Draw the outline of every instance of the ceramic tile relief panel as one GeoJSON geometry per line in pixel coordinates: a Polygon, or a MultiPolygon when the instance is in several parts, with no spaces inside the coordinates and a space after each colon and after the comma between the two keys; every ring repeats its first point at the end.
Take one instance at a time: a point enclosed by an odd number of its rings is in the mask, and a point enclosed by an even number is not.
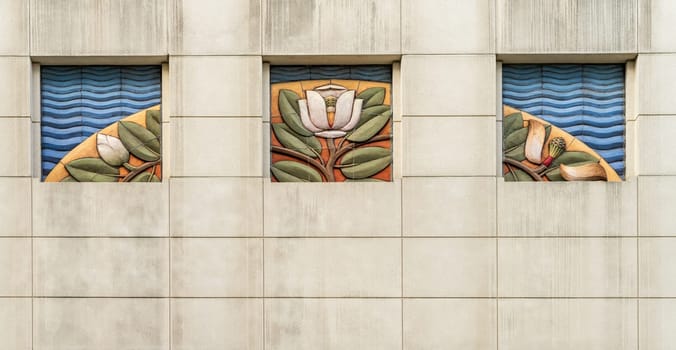
{"type": "Polygon", "coordinates": [[[505,181],[621,181],[625,170],[624,66],[618,65],[503,65],[503,172],[505,181]]]}
{"type": "Polygon", "coordinates": [[[272,66],[270,74],[271,80],[271,173],[273,182],[332,182],[355,181],[392,181],[392,147],[391,66],[367,66],[272,66]]]}
{"type": "Polygon", "coordinates": [[[158,182],[161,178],[161,116],[160,112],[161,90],[161,66],[42,66],[41,74],[41,159],[43,180],[47,182],[158,182]]]}

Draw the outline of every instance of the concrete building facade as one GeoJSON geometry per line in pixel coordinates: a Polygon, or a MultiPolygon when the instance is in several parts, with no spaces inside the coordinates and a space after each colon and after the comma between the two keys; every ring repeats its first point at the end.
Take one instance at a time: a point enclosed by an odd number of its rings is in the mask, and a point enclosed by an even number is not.
{"type": "Polygon", "coordinates": [[[35,350],[111,349],[180,350],[238,349],[261,350],[338,349],[672,350],[676,340],[676,164],[673,160],[676,125],[676,1],[665,0],[0,0],[0,217],[0,349],[35,350]],[[505,183],[501,168],[502,126],[501,65],[505,63],[618,63],[626,65],[626,174],[622,182],[505,183]],[[388,183],[272,183],[270,176],[270,65],[392,64],[393,181],[388,183]],[[133,65],[162,65],[162,182],[158,184],[44,183],[40,176],[40,67],[47,65],[133,65]]]}

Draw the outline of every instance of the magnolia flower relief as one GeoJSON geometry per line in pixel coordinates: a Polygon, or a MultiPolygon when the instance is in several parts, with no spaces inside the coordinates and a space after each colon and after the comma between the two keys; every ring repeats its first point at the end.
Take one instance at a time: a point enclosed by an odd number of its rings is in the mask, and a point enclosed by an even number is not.
{"type": "Polygon", "coordinates": [[[598,154],[586,144],[563,130],[521,110],[517,110],[505,105],[503,109],[504,116],[503,123],[503,174],[506,181],[620,181],[620,178],[613,168],[598,154]]]}
{"type": "Polygon", "coordinates": [[[356,90],[348,90],[342,86],[329,84],[306,91],[306,99],[298,101],[301,119],[303,125],[317,136],[327,138],[334,138],[341,137],[356,126],[360,118],[363,99],[355,98],[356,90]]]}
{"type": "Polygon", "coordinates": [[[118,167],[129,161],[129,153],[119,138],[113,136],[97,133],[97,150],[102,160],[109,165],[118,167]]]}
{"type": "Polygon", "coordinates": [[[158,105],[138,112],[111,124],[92,135],[69,152],[61,160],[48,175],[44,181],[49,182],[161,182],[161,114],[158,105]]]}
{"type": "Polygon", "coordinates": [[[392,131],[391,119],[392,113],[389,98],[390,84],[356,80],[341,80],[337,82],[331,80],[327,82],[303,81],[273,85],[272,106],[278,107],[272,111],[271,168],[273,180],[279,182],[332,182],[355,181],[390,181],[392,157],[391,145],[392,131]]]}

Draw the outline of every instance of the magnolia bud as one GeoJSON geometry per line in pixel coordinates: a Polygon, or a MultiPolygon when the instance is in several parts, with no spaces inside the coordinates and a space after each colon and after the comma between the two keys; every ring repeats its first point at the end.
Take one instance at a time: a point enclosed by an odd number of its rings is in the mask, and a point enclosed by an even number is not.
{"type": "Polygon", "coordinates": [[[97,150],[102,160],[106,163],[112,166],[118,167],[129,161],[129,153],[120,140],[113,136],[97,133],[97,150]]]}

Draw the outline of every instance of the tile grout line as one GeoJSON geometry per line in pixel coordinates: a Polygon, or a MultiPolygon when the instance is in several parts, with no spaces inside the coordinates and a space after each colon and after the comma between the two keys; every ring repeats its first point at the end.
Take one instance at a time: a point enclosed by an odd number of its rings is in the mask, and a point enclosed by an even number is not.
{"type": "MultiPolygon", "coordinates": [[[[261,335],[262,349],[266,350],[266,340],[265,336],[266,332],[266,296],[265,281],[266,279],[265,260],[265,188],[267,179],[265,174],[270,171],[269,168],[272,161],[271,157],[267,164],[261,168],[261,202],[261,233],[262,257],[261,266],[262,290],[260,294],[262,297],[262,319],[261,335]]],[[[269,93],[271,97],[270,69],[267,69],[267,76],[263,78],[264,83],[262,97],[265,98],[266,94],[269,93]]],[[[268,153],[267,155],[263,154],[263,159],[265,159],[269,156],[269,144],[261,147],[263,153],[268,153]]],[[[261,28],[261,59],[262,61],[263,41],[263,31],[261,28]]],[[[262,118],[263,133],[265,133],[265,118],[262,118]]],[[[263,101],[263,106],[266,106],[268,101],[263,101]]],[[[271,111],[262,111],[262,114],[269,113],[271,111]]],[[[264,138],[260,141],[263,142],[264,138]]],[[[263,1],[261,0],[261,6],[263,1]]],[[[271,120],[271,115],[269,119],[271,120]]]]}
{"type": "Polygon", "coordinates": [[[172,350],[173,346],[173,334],[172,327],[173,329],[172,308],[172,252],[172,246],[173,244],[171,232],[171,178],[170,175],[167,181],[168,195],[167,199],[169,215],[168,216],[168,260],[168,293],[169,297],[168,306],[169,320],[168,318],[169,338],[169,350],[172,350]]]}
{"type": "Polygon", "coordinates": [[[401,300],[400,304],[401,320],[401,342],[402,350],[404,350],[404,287],[404,224],[403,226],[404,212],[403,206],[404,200],[404,190],[403,192],[404,179],[402,178],[400,182],[400,189],[399,187],[400,195],[400,231],[401,235],[400,242],[400,292],[401,300]]]}
{"type": "MultiPolygon", "coordinates": [[[[33,149],[34,145],[34,142],[31,136],[31,170],[30,187],[30,215],[31,247],[31,344],[30,346],[33,350],[35,346],[34,326],[35,320],[35,308],[34,303],[35,290],[34,252],[34,234],[33,199],[34,183],[33,178],[35,174],[33,174],[34,168],[34,160],[37,150],[33,149]]],[[[39,101],[33,101],[34,94],[33,93],[35,89],[41,89],[41,87],[31,86],[31,91],[29,91],[29,95],[30,107],[29,111],[31,126],[31,135],[32,137],[34,135],[32,125],[35,111],[33,107],[39,101]]],[[[31,26],[31,2],[27,0],[28,14],[28,53],[30,58],[31,50],[32,33],[31,26]]],[[[34,71],[31,66],[31,83],[34,82],[34,71]]],[[[41,165],[41,160],[37,163],[41,165]]],[[[39,70],[37,74],[41,74],[39,70]]]]}
{"type": "Polygon", "coordinates": [[[639,209],[640,203],[639,199],[640,183],[640,176],[638,176],[636,180],[636,224],[636,292],[636,336],[636,349],[639,350],[640,348],[640,231],[640,213],[639,209]]]}
{"type": "MultiPolygon", "coordinates": [[[[401,336],[400,334],[401,349],[404,350],[405,345],[404,330],[404,229],[404,200],[405,195],[403,189],[405,179],[402,173],[400,173],[399,184],[400,200],[400,204],[399,208],[400,212],[400,289],[400,314],[401,322],[400,328],[401,336]]],[[[394,110],[395,106],[400,106],[403,110],[403,96],[401,96],[402,84],[404,77],[402,73],[402,63],[404,56],[403,54],[400,60],[398,75],[399,76],[396,89],[399,96],[391,96],[397,100],[392,101],[393,113],[400,113],[403,112],[394,110]]],[[[400,27],[400,50],[403,46],[401,32],[401,24],[400,27]]],[[[402,8],[402,2],[400,2],[400,17],[402,8]]],[[[403,123],[403,114],[400,114],[400,119],[403,123]]],[[[398,164],[402,165],[402,160],[400,159],[398,164]]],[[[404,149],[400,146],[396,146],[400,149],[404,149]]],[[[399,156],[403,156],[403,151],[399,156]]],[[[401,129],[402,136],[404,131],[401,129]]],[[[403,142],[399,139],[399,143],[403,142]]]]}
{"type": "Polygon", "coordinates": [[[499,238],[497,234],[498,227],[499,223],[498,208],[498,192],[497,177],[496,180],[496,204],[495,213],[496,217],[495,230],[496,234],[495,241],[495,301],[495,333],[496,339],[495,337],[496,350],[499,350],[499,259],[499,238]]]}
{"type": "MultiPolygon", "coordinates": [[[[35,174],[33,174],[34,168],[34,160],[37,150],[33,149],[34,145],[33,134],[33,120],[35,111],[34,106],[37,101],[33,101],[34,93],[33,95],[34,90],[42,87],[31,86],[29,93],[30,108],[28,114],[30,115],[31,129],[31,162],[30,193],[30,222],[29,224],[31,236],[31,322],[31,339],[30,348],[34,349],[35,345],[34,326],[35,321],[34,290],[34,278],[35,274],[34,269],[34,234],[33,199],[34,183],[33,178],[35,174]]],[[[32,33],[31,26],[31,9],[32,11],[31,1],[26,1],[26,5],[28,8],[28,53],[30,58],[31,52],[32,33]]],[[[35,81],[33,78],[35,73],[31,66],[31,83],[35,81]]]]}
{"type": "Polygon", "coordinates": [[[665,300],[676,301],[676,297],[645,297],[637,298],[633,296],[572,296],[519,296],[501,297],[497,298],[493,296],[414,296],[410,297],[390,296],[308,296],[306,295],[265,297],[237,296],[176,296],[172,297],[162,296],[146,296],[142,295],[128,296],[100,296],[74,295],[70,296],[58,295],[37,295],[33,297],[26,295],[1,295],[0,299],[110,299],[150,299],[154,300],[203,299],[235,300],[252,299],[302,299],[325,300],[395,300],[403,299],[404,300],[493,300],[497,299],[502,300],[634,300],[638,299],[643,300],[665,300]]]}
{"type": "MultiPolygon", "coordinates": [[[[74,236],[54,236],[8,235],[1,238],[32,238],[49,239],[70,239],[74,238],[83,239],[148,239],[167,238],[167,236],[82,236],[78,235],[74,236]]],[[[499,239],[514,239],[512,240],[531,239],[637,239],[635,235],[630,236],[497,236],[499,239]]],[[[392,239],[403,238],[400,235],[393,236],[389,235],[387,236],[269,236],[268,239],[277,239],[281,240],[286,239],[371,239],[375,238],[382,239],[392,239]]],[[[417,239],[472,239],[476,238],[491,239],[496,238],[496,235],[457,236],[426,235],[402,236],[404,238],[417,239]]],[[[262,238],[262,235],[244,236],[196,236],[171,236],[173,240],[186,239],[216,239],[220,240],[225,239],[238,240],[258,238],[262,238]]],[[[637,238],[668,239],[676,238],[676,235],[662,236],[652,236],[644,235],[637,238]]]]}
{"type": "MultiPolygon", "coordinates": [[[[499,195],[499,185],[500,177],[497,175],[502,173],[501,168],[502,164],[498,162],[495,180],[495,224],[494,228],[495,238],[495,319],[494,323],[495,327],[495,346],[496,350],[499,350],[499,265],[499,222],[500,218],[499,213],[500,200],[499,195]]],[[[502,158],[502,140],[503,138],[501,124],[503,120],[503,111],[502,104],[496,102],[496,133],[500,132],[497,137],[501,142],[496,142],[496,156],[502,158]]],[[[496,100],[499,98],[502,103],[502,63],[498,64],[499,69],[496,69],[496,100]]],[[[494,36],[494,45],[497,46],[496,38],[494,36]]],[[[494,28],[498,26],[496,23],[494,28]]]]}
{"type": "MultiPolygon", "coordinates": [[[[168,253],[168,317],[169,348],[169,350],[172,350],[173,346],[173,336],[172,328],[173,323],[172,316],[172,249],[173,242],[172,239],[171,216],[171,183],[172,175],[170,170],[167,178],[167,203],[168,215],[167,219],[168,253]]],[[[164,74],[164,67],[162,67],[161,78],[166,75],[167,81],[170,78],[171,70],[164,74]]],[[[168,84],[169,83],[161,80],[160,92],[165,87],[161,85],[168,84]]],[[[161,99],[160,115],[163,115],[161,110],[164,103],[164,99],[161,99]]],[[[169,130],[171,130],[171,116],[169,116],[169,130]]],[[[170,134],[169,136],[169,143],[172,142],[170,134]]],[[[160,170],[164,170],[164,168],[161,164],[160,170]]],[[[167,36],[167,42],[169,46],[169,39],[167,36]]],[[[162,97],[167,97],[171,98],[171,96],[160,96],[162,97]]],[[[172,113],[170,110],[168,114],[172,113]]],[[[160,120],[164,123],[164,120],[160,120]]]]}
{"type": "Polygon", "coordinates": [[[35,276],[34,265],[34,251],[33,212],[33,182],[31,178],[30,185],[30,219],[31,241],[31,349],[35,348],[34,347],[34,327],[35,315],[34,298],[35,294],[34,290],[35,288],[34,283],[35,276]]]}

